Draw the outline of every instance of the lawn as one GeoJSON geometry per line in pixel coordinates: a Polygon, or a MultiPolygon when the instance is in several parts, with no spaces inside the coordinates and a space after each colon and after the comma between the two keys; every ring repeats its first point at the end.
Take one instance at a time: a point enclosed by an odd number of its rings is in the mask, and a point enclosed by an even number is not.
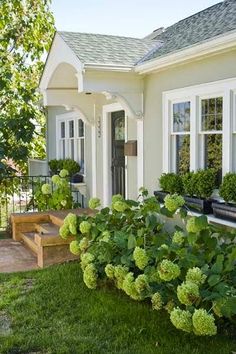
{"type": "Polygon", "coordinates": [[[116,289],[105,287],[95,290],[89,290],[83,283],[79,263],[69,263],[64,265],[54,266],[44,270],[25,273],[8,275],[0,274],[0,316],[11,319],[11,333],[0,336],[0,353],[12,353],[63,354],[101,353],[122,354],[149,354],[153,353],[166,354],[229,354],[236,350],[236,341],[220,333],[214,337],[196,337],[176,330],[170,323],[166,312],[157,312],[152,310],[150,305],[133,301],[116,289]]]}

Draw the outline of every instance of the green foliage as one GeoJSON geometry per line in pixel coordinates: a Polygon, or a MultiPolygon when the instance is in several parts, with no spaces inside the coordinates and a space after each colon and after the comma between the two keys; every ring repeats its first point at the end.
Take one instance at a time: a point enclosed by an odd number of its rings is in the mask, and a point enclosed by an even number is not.
{"type": "MultiPolygon", "coordinates": [[[[209,225],[205,216],[185,218],[185,227],[182,228],[178,226],[173,230],[174,221],[170,219],[173,231],[167,232],[169,226],[163,224],[163,220],[168,223],[166,212],[156,201],[155,197],[143,197],[136,201],[126,201],[120,196],[114,196],[111,207],[102,209],[92,216],[84,215],[76,217],[77,242],[75,249],[79,252],[81,260],[81,267],[84,273],[85,282],[89,288],[96,288],[100,281],[106,280],[113,283],[117,288],[122,290],[133,299],[139,302],[148,298],[155,310],[165,309],[170,315],[171,321],[176,328],[199,335],[215,335],[218,321],[235,321],[236,309],[236,294],[235,281],[236,277],[235,262],[236,249],[234,242],[235,234],[220,231],[215,226],[209,225]],[[113,205],[119,202],[128,207],[116,210],[113,205]],[[205,319],[206,325],[200,328],[205,319]]],[[[174,216],[175,212],[169,213],[169,217],[174,216]]]]}
{"type": "Polygon", "coordinates": [[[236,202],[236,174],[234,173],[228,173],[224,176],[223,181],[220,187],[219,193],[222,198],[228,203],[229,202],[236,202]]]}
{"type": "Polygon", "coordinates": [[[38,84],[43,68],[42,56],[49,49],[54,33],[54,22],[52,14],[50,10],[50,0],[27,0],[23,1],[17,0],[11,0],[7,1],[3,0],[0,4],[0,10],[1,56],[0,79],[0,161],[5,162],[9,158],[16,162],[20,168],[25,168],[28,157],[45,157],[45,141],[44,137],[45,131],[45,116],[43,110],[39,108],[40,95],[38,91],[38,84]]]}
{"type": "Polygon", "coordinates": [[[75,161],[72,159],[68,158],[66,159],[53,159],[49,161],[49,167],[52,173],[56,174],[61,170],[67,170],[69,174],[69,176],[72,176],[80,171],[80,165],[75,161]]]}
{"type": "Polygon", "coordinates": [[[159,183],[162,190],[171,194],[177,193],[178,194],[182,194],[183,192],[183,185],[181,176],[177,174],[173,173],[163,173],[159,179],[159,183]]]}
{"type": "Polygon", "coordinates": [[[216,186],[216,171],[213,169],[208,169],[204,170],[200,170],[194,173],[195,172],[190,172],[182,176],[183,181],[184,191],[187,195],[191,196],[195,196],[199,198],[209,198],[211,195],[213,191],[216,186]]]}
{"type": "MultiPolygon", "coordinates": [[[[67,178],[63,178],[58,175],[54,175],[50,183],[44,183],[39,180],[34,187],[34,193],[33,200],[31,200],[31,203],[34,203],[34,207],[37,207],[38,211],[53,210],[73,209],[73,201],[72,192],[67,178]]],[[[64,227],[63,232],[64,236],[66,234],[66,230],[64,227]]],[[[72,230],[68,230],[71,232],[72,230]]],[[[76,228],[75,231],[76,233],[76,228]]]]}

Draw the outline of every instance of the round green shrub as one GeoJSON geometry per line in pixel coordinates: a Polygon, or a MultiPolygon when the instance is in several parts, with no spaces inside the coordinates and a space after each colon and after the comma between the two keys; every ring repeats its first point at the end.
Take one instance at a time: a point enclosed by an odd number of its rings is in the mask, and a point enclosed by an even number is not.
{"type": "Polygon", "coordinates": [[[199,170],[196,172],[191,172],[187,173],[182,177],[184,192],[187,195],[192,196],[190,197],[195,196],[199,198],[209,198],[216,187],[216,171],[213,169],[208,169],[204,170],[199,170]]]}
{"type": "Polygon", "coordinates": [[[236,173],[227,173],[224,177],[221,185],[219,191],[220,196],[224,199],[226,203],[231,202],[232,202],[236,203],[236,173]]]}
{"type": "Polygon", "coordinates": [[[174,173],[163,173],[159,179],[159,183],[162,190],[171,194],[177,193],[178,194],[182,194],[183,192],[183,187],[182,178],[181,176],[174,173]]]}

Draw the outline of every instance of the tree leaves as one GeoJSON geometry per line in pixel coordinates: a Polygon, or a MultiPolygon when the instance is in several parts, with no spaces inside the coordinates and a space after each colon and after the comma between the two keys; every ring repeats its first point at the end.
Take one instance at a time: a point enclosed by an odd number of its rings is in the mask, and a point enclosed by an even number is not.
{"type": "Polygon", "coordinates": [[[0,2],[0,55],[1,59],[0,74],[0,119],[1,123],[0,156],[0,160],[11,158],[19,164],[26,162],[28,156],[39,157],[44,157],[45,151],[42,147],[45,143],[43,139],[43,130],[38,127],[35,133],[35,125],[40,126],[45,123],[44,113],[39,107],[40,96],[37,89],[43,67],[42,56],[49,47],[54,33],[54,23],[52,15],[49,8],[50,0],[27,0],[23,1],[17,0],[9,0],[0,2]]]}

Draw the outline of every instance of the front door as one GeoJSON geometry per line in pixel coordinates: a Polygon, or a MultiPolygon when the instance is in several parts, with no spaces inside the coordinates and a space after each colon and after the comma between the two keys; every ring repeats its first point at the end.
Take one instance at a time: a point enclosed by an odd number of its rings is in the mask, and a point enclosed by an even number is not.
{"type": "Polygon", "coordinates": [[[112,146],[112,195],[120,194],[125,198],[125,158],[124,154],[125,132],[125,113],[122,109],[122,111],[112,112],[111,115],[111,128],[112,140],[111,138],[112,146]]]}

